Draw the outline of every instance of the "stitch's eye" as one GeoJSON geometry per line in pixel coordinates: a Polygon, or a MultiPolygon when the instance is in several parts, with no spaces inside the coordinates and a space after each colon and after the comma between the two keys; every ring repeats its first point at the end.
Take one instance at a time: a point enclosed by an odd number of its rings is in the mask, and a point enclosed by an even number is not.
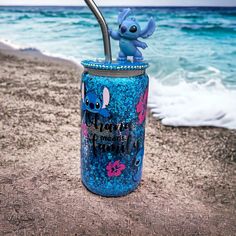
{"type": "Polygon", "coordinates": [[[87,98],[86,100],[86,104],[88,107],[89,103],[89,100],[87,98]]]}
{"type": "Polygon", "coordinates": [[[97,101],[96,103],[96,108],[99,109],[100,107],[100,105],[97,101]]]}
{"type": "Polygon", "coordinates": [[[122,25],[120,23],[119,28],[120,29],[122,25]]]}
{"type": "Polygon", "coordinates": [[[137,27],[134,25],[132,26],[131,27],[129,31],[133,33],[135,33],[137,31],[137,27]]]}

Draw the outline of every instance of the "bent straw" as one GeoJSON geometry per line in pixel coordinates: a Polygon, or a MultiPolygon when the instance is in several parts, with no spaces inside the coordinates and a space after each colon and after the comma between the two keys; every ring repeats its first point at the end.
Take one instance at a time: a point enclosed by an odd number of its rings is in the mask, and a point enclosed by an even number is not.
{"type": "Polygon", "coordinates": [[[108,27],[104,18],[102,14],[93,0],[85,0],[86,3],[97,19],[99,24],[100,25],[103,37],[104,50],[105,58],[105,62],[111,63],[112,61],[112,57],[111,48],[110,39],[108,31],[108,27]]]}

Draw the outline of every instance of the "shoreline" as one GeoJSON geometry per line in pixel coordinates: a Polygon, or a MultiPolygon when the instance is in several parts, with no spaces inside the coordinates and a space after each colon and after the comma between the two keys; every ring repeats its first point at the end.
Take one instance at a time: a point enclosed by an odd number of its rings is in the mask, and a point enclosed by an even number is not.
{"type": "Polygon", "coordinates": [[[41,51],[35,48],[35,50],[30,51],[26,49],[27,50],[17,48],[17,47],[18,46],[14,47],[7,43],[0,41],[0,51],[3,53],[11,56],[15,56],[20,58],[22,57],[30,60],[30,59],[48,62],[55,62],[68,65],[69,66],[73,65],[74,68],[74,66],[80,68],[81,70],[83,69],[82,65],[79,64],[73,61],[68,59],[42,53],[41,51]]]}
{"type": "MultiPolygon", "coordinates": [[[[126,8],[130,7],[139,8],[174,8],[172,9],[179,8],[192,8],[209,9],[213,8],[212,9],[216,8],[217,9],[221,8],[223,9],[236,8],[236,6],[215,5],[215,6],[208,5],[204,6],[199,5],[199,6],[164,6],[166,5],[160,6],[145,6],[147,5],[141,6],[143,5],[137,6],[128,6],[130,5],[125,6],[121,5],[123,6],[116,5],[118,6],[111,5],[113,6],[101,6],[101,8],[126,8]]],[[[59,7],[68,8],[83,8],[87,6],[85,6],[69,5],[60,5],[62,6],[54,5],[17,5],[0,5],[0,7],[43,7],[41,8],[48,7],[56,7],[61,8],[59,7]]]]}
{"type": "Polygon", "coordinates": [[[2,212],[0,219],[1,232],[8,234],[14,233],[18,235],[25,233],[44,234],[54,235],[63,234],[104,235],[104,233],[122,235],[232,235],[236,229],[235,223],[236,201],[235,189],[236,185],[234,177],[236,168],[236,131],[212,127],[165,127],[149,113],[147,122],[145,148],[145,156],[142,182],[138,189],[128,196],[121,198],[102,198],[92,194],[85,189],[81,183],[79,166],[80,160],[80,109],[79,105],[80,95],[79,87],[81,68],[69,61],[15,50],[0,44],[0,158],[0,208],[2,212]]]}

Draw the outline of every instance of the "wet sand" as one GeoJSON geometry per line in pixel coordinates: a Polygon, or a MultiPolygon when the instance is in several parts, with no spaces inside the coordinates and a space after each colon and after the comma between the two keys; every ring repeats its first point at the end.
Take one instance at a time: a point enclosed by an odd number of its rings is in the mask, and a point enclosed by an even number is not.
{"type": "Polygon", "coordinates": [[[138,235],[222,235],[227,236],[236,234],[236,131],[210,127],[184,128],[164,127],[149,114],[148,119],[146,137],[146,144],[143,179],[141,184],[137,190],[128,196],[120,198],[105,198],[97,196],[87,191],[82,185],[80,175],[80,109],[79,105],[80,95],[79,87],[81,68],[69,62],[60,59],[45,57],[37,53],[21,52],[0,45],[0,235],[138,235]]]}

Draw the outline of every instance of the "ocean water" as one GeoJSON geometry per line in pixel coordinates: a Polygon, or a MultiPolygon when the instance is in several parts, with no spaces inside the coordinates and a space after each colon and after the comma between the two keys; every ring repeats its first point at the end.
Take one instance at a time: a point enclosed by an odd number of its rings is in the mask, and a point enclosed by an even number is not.
{"type": "MultiPolygon", "coordinates": [[[[149,46],[143,53],[146,60],[151,63],[147,73],[151,76],[150,87],[149,105],[155,117],[161,120],[163,124],[174,126],[215,126],[236,129],[236,8],[134,8],[133,11],[143,27],[146,23],[148,18],[153,16],[157,23],[157,30],[151,38],[144,40],[149,46]]],[[[103,47],[100,29],[95,19],[88,9],[83,7],[0,7],[0,40],[22,50],[39,50],[44,53],[69,59],[78,62],[85,59],[103,58],[103,47]]],[[[101,8],[110,28],[117,29],[117,15],[120,8],[101,8]]],[[[115,59],[118,52],[117,41],[112,41],[113,56],[115,59]]]]}

